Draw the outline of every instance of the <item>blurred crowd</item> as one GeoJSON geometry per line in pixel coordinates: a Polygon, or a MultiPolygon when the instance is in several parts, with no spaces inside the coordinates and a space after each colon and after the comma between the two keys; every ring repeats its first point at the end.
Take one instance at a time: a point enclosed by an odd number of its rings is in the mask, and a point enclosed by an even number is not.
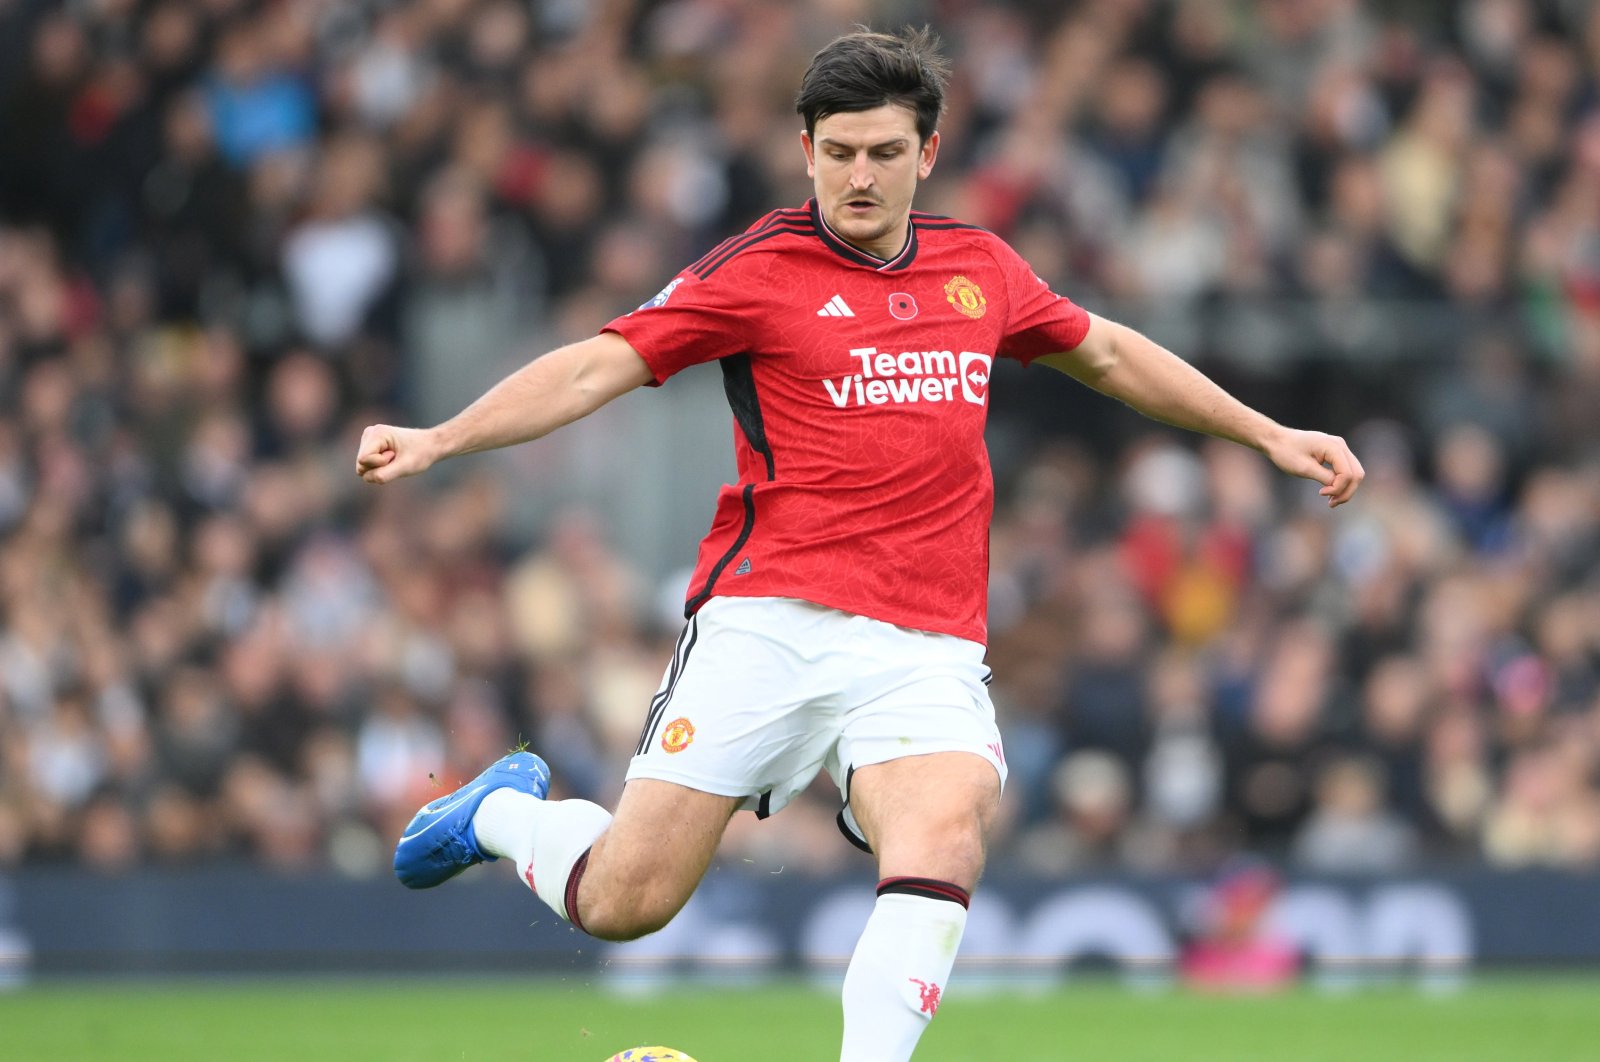
{"type": "MultiPolygon", "coordinates": [[[[1115,869],[1204,871],[1245,849],[1309,871],[1379,873],[1438,862],[1600,867],[1600,8],[1580,0],[918,2],[710,0],[0,0],[0,867],[72,863],[107,871],[241,858],[277,869],[384,873],[393,839],[414,808],[524,740],[553,762],[557,792],[611,801],[681,620],[659,605],[681,588],[625,556],[605,522],[575,507],[526,532],[507,516],[520,482],[482,463],[376,490],[352,474],[358,428],[379,419],[430,424],[451,414],[531,353],[582,336],[643,301],[720,237],[808,194],[791,98],[811,53],[851,24],[934,23],[956,61],[940,163],[917,205],[984,224],[1012,240],[1046,280],[1092,309],[1131,315],[1275,414],[1322,412],[1316,427],[1348,433],[1369,474],[1355,503],[1332,514],[1246,449],[1166,433],[1096,398],[1008,404],[997,376],[991,664],[1012,773],[996,860],[1051,874],[1115,869]]],[[[831,824],[837,794],[821,785],[770,825],[737,817],[724,859],[823,870],[854,864],[831,824]]]]}

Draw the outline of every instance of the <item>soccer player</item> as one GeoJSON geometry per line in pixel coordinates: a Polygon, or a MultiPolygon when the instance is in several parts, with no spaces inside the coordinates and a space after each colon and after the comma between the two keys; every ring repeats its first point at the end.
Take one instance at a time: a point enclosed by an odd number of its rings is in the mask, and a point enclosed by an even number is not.
{"type": "Polygon", "coordinates": [[[1286,472],[1316,480],[1331,506],[1349,501],[1364,472],[1341,438],[1282,426],[1235,400],[1192,367],[1133,330],[1090,314],[1049,289],[1005,242],[983,229],[911,210],[914,192],[936,163],[946,66],[927,31],[897,37],[860,31],[835,40],[813,58],[797,98],[803,153],[816,196],[803,207],[777,210],[684,269],[647,305],[608,324],[598,336],[556,350],[513,373],[452,419],[428,430],[372,425],[359,442],[358,474],[384,484],[451,456],[535,440],[641,385],[656,385],[695,363],[718,361],[733,414],[739,483],[722,489],[688,594],[687,624],[647,717],[615,812],[581,800],[546,801],[546,765],[527,751],[504,757],[467,786],[422,808],[398,843],[394,868],[406,886],[428,888],[479,862],[504,856],[555,913],[602,940],[630,940],[665,926],[697,887],[735,810],[774,815],[825,767],[842,791],[841,829],[878,860],[878,899],[844,977],[842,1062],[907,1060],[938,1005],[954,960],[1007,770],[984,667],[988,529],[994,499],[983,434],[993,358],[1052,367],[1158,420],[1253,446],[1286,472]]]}

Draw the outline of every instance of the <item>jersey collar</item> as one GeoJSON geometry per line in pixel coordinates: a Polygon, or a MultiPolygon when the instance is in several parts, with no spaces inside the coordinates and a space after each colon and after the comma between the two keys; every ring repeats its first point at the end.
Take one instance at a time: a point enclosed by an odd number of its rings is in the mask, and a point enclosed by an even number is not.
{"type": "Polygon", "coordinates": [[[886,260],[870,254],[850,244],[832,230],[822,215],[817,200],[813,197],[807,204],[818,236],[827,247],[841,257],[855,264],[867,266],[881,272],[899,271],[909,266],[915,257],[917,249],[917,227],[914,220],[908,220],[908,235],[905,245],[895,257],[886,260]]]}

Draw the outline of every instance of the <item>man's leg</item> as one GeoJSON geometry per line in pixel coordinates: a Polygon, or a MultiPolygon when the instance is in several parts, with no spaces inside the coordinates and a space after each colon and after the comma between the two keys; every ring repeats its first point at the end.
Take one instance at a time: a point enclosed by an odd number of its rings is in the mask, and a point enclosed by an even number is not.
{"type": "Polygon", "coordinates": [[[685,904],[704,875],[739,799],[706,793],[667,781],[639,778],[626,783],[614,817],[592,802],[580,800],[547,801],[512,789],[497,790],[484,799],[473,819],[478,844],[486,854],[514,859],[519,874],[555,912],[592,936],[615,941],[635,939],[663,928],[685,904]]]}
{"type": "Polygon", "coordinates": [[[904,758],[857,769],[851,779],[849,797],[852,814],[878,858],[880,880],[877,903],[853,954],[844,984],[844,1029],[841,1062],[905,1062],[939,1005],[965,925],[968,900],[984,866],[986,839],[998,808],[1001,783],[995,767],[980,756],[963,752],[945,752],[904,758]]]}

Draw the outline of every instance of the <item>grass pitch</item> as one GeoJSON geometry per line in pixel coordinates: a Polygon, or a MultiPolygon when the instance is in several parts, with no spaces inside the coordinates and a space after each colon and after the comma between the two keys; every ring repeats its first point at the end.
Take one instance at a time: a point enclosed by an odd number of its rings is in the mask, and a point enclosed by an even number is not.
{"type": "MultiPolygon", "coordinates": [[[[839,1008],[833,993],[801,985],[681,990],[640,998],[620,997],[583,984],[551,981],[285,980],[281,981],[54,984],[0,996],[0,1058],[17,1062],[125,1062],[339,1060],[343,1062],[468,1062],[600,1062],[624,1047],[665,1042],[708,1062],[826,1062],[837,1058],[839,1008]]],[[[1600,978],[1479,981],[1447,995],[1397,987],[1330,994],[1303,990],[1266,998],[1209,998],[1177,990],[1133,992],[1112,985],[1082,983],[1030,995],[952,993],[918,1050],[917,1062],[1009,1062],[1014,1059],[1197,1062],[1253,1060],[1395,1062],[1573,1062],[1600,1059],[1600,978]]]]}

